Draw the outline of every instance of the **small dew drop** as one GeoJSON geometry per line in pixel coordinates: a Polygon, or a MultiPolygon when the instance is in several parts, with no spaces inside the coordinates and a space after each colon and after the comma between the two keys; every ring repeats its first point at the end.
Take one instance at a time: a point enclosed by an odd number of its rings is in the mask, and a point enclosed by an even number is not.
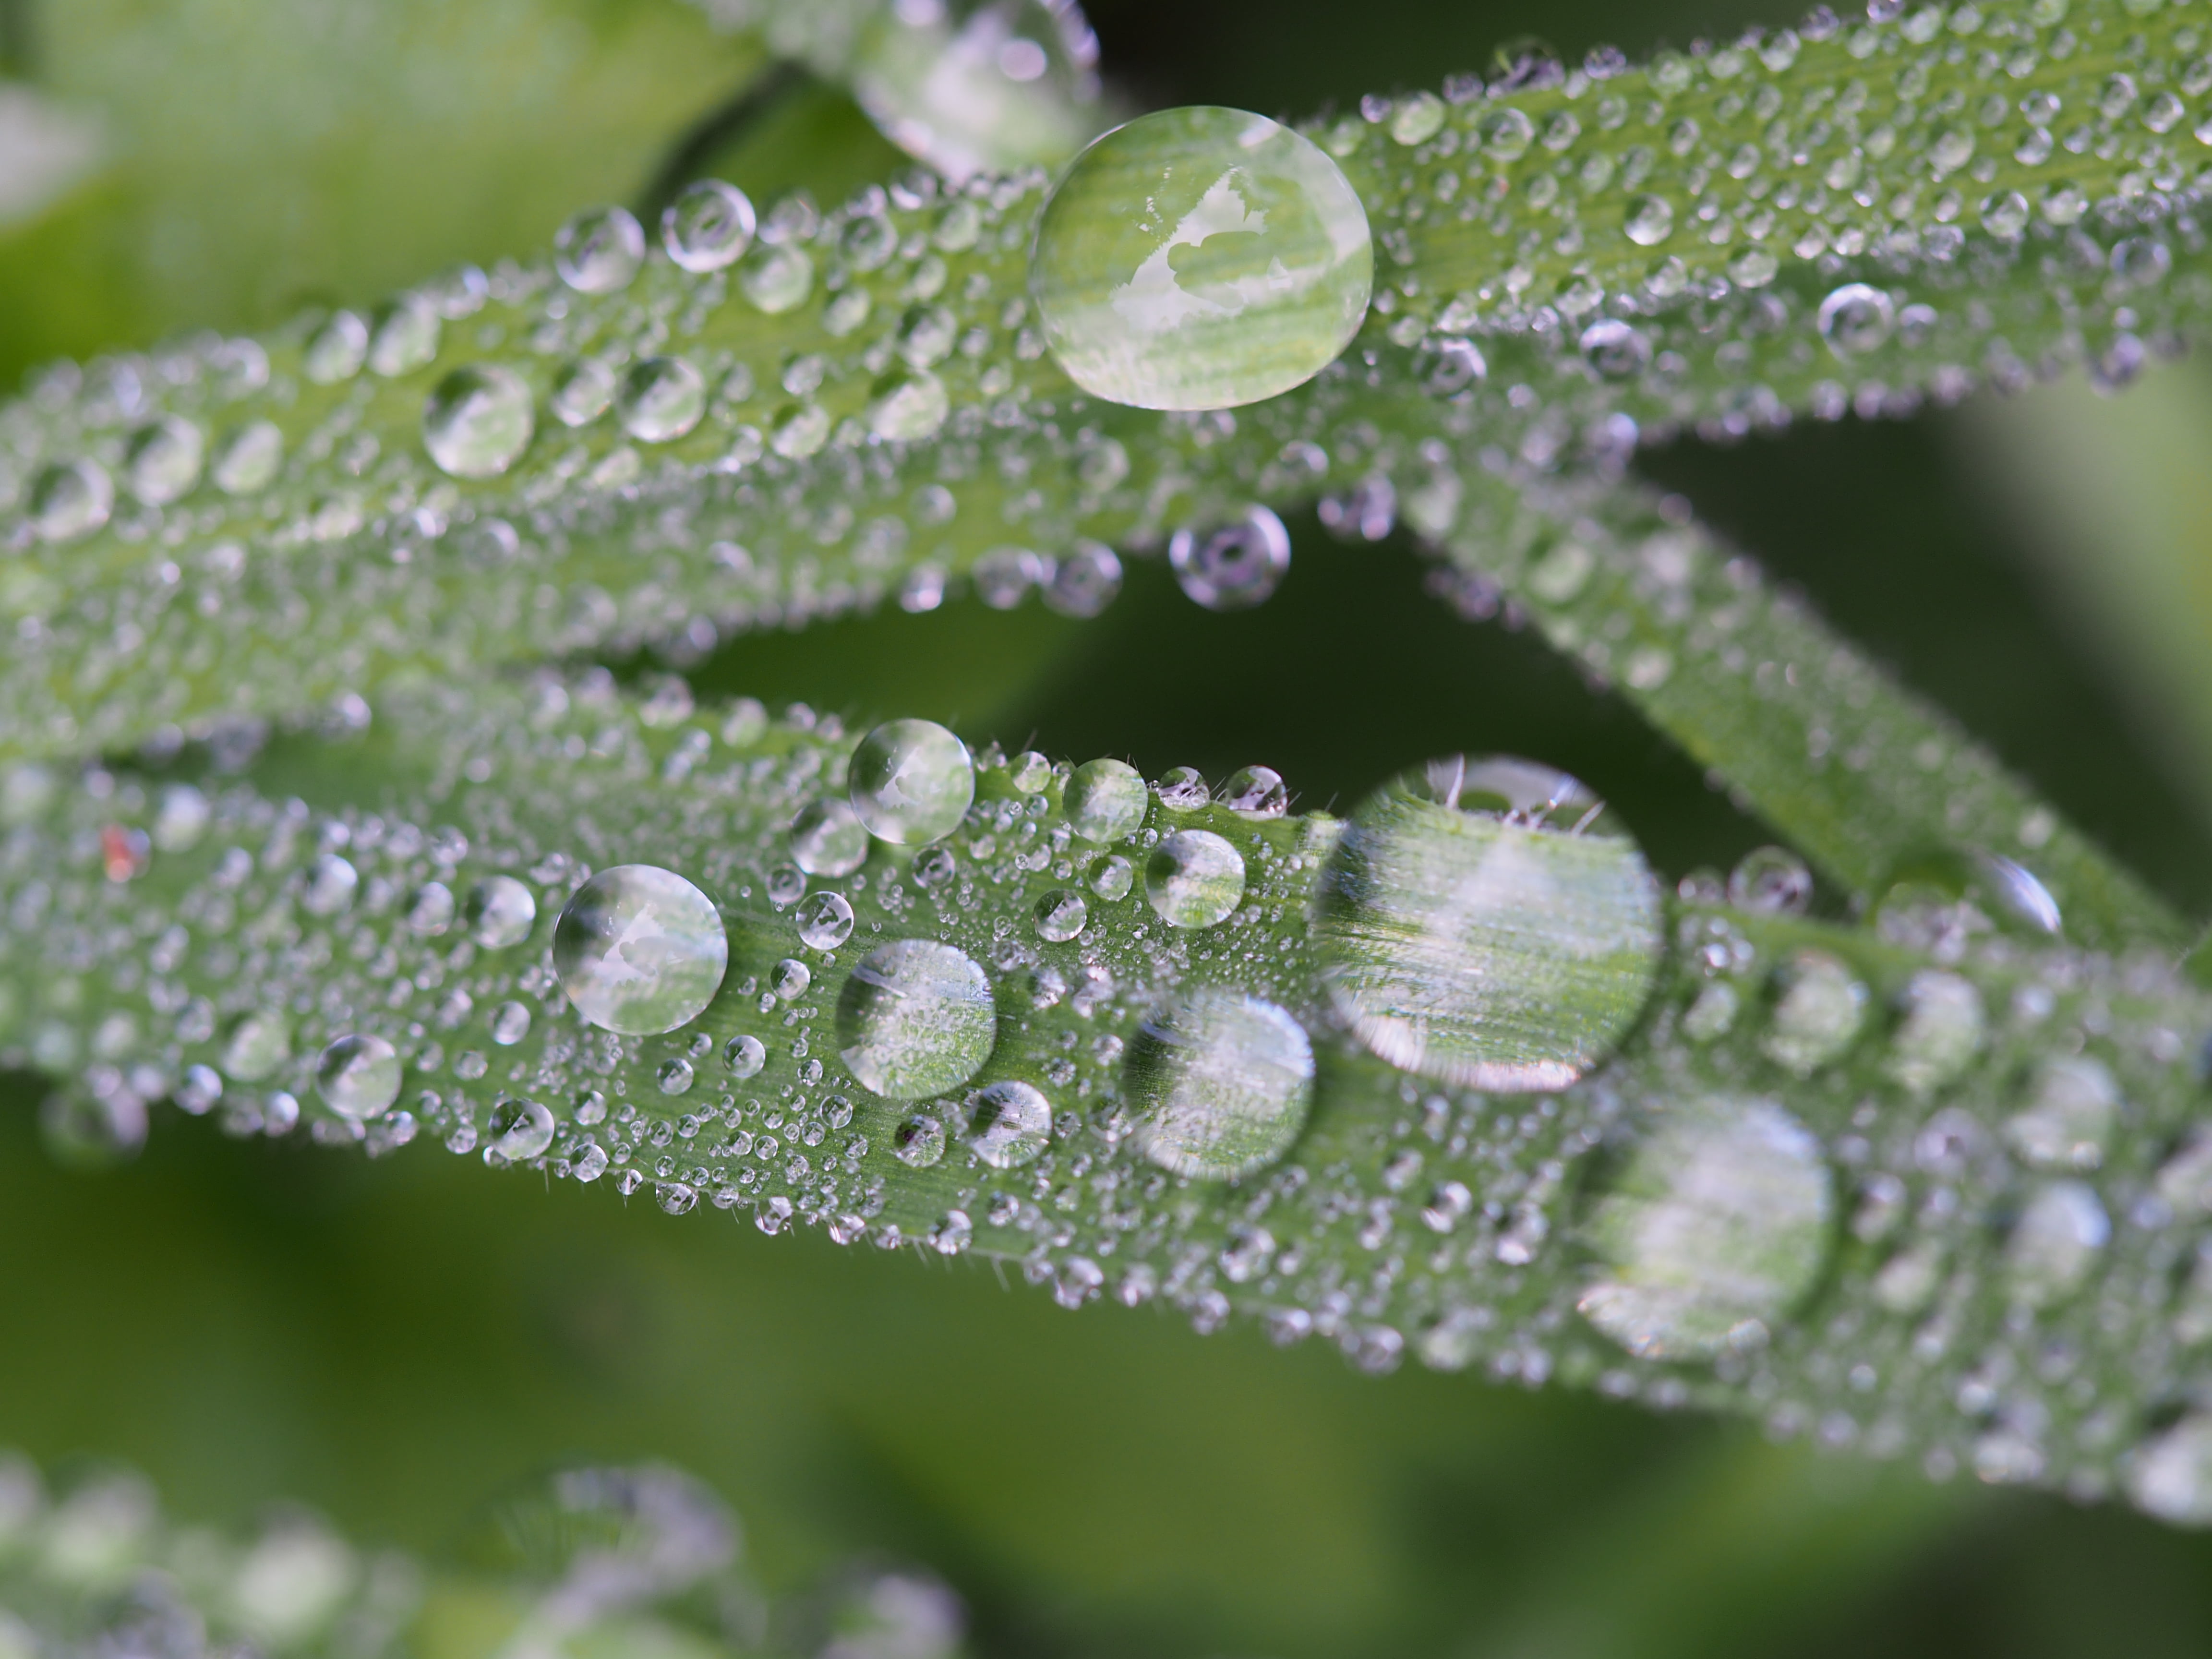
{"type": "Polygon", "coordinates": [[[427,398],[422,420],[425,447],[434,464],[452,477],[472,480],[495,477],[506,472],[527,447],[535,428],[532,399],[527,385],[512,371],[493,365],[473,365],[456,369],[444,378],[427,398]]]}
{"type": "Polygon", "coordinates": [[[998,1169],[1015,1168],[1035,1161],[1050,1144],[1051,1103],[1041,1091],[1024,1080],[1006,1080],[988,1085],[977,1092],[969,1109],[967,1145],[985,1164],[998,1169]]]}
{"type": "Polygon", "coordinates": [[[648,357],[634,365],[624,376],[617,401],[617,416],[627,433],[641,442],[670,442],[693,431],[706,411],[707,387],[702,375],[688,360],[679,356],[648,357]]]}
{"type": "Polygon", "coordinates": [[[1295,1018],[1278,1006],[1222,988],[1203,987],[1186,993],[1145,1022],[1128,1051],[1127,1066],[1131,1097],[1137,1106],[1136,1144],[1147,1159],[1176,1174],[1208,1181],[1235,1179],[1272,1165],[1286,1153],[1302,1132],[1311,1105],[1316,1071],[1310,1041],[1295,1018]]]}
{"type": "Polygon", "coordinates": [[[353,1121],[365,1122],[380,1116],[395,1103],[402,1085],[402,1065],[394,1047],[385,1039],[372,1036],[349,1035],[340,1037],[324,1048],[317,1062],[314,1086],[330,1109],[353,1121]]]}
{"type": "Polygon", "coordinates": [[[477,882],[470,890],[464,918],[471,938],[479,945],[492,949],[507,949],[526,940],[536,921],[537,902],[527,886],[513,878],[497,874],[477,882]]]}
{"type": "Polygon", "coordinates": [[[647,252],[643,231],[635,216],[621,207],[610,207],[580,214],[563,225],[555,238],[556,269],[562,282],[573,289],[587,294],[603,294],[623,289],[636,276],[647,252]]]}
{"type": "Polygon", "coordinates": [[[918,845],[943,839],[960,824],[975,797],[975,769],[968,749],[952,732],[932,721],[902,719],[872,729],[855,750],[849,764],[849,797],[853,811],[870,835],[896,845],[918,845]]]}
{"type": "Polygon", "coordinates": [[[1149,805],[1149,794],[1140,773],[1121,761],[1099,758],[1074,769],[1063,798],[1070,827],[1082,839],[1103,846],[1121,840],[1141,828],[1149,805]]]}
{"type": "Polygon", "coordinates": [[[1150,854],[1146,871],[1147,896],[1153,909],[1173,927],[1208,928],[1225,920],[1242,901],[1247,879],[1243,858],[1226,839],[1208,830],[1182,830],[1165,836],[1150,854]]]}
{"type": "Polygon", "coordinates": [[[1257,606],[1273,595],[1289,569],[1291,550],[1288,534],[1279,517],[1267,507],[1255,506],[1236,524],[1203,533],[1186,528],[1176,531],[1170,541],[1170,562],[1178,583],[1190,599],[1211,611],[1231,611],[1257,606]]]}
{"type": "Polygon", "coordinates": [[[699,179],[684,188],[663,211],[660,224],[663,247],[678,267],[696,275],[721,270],[736,262],[751,244],[757,222],[753,204],[743,191],[719,179],[699,179]]]}
{"type": "Polygon", "coordinates": [[[802,941],[811,948],[826,951],[835,950],[852,935],[855,916],[850,903],[841,893],[824,891],[810,896],[801,905],[797,914],[797,928],[802,941]]]}

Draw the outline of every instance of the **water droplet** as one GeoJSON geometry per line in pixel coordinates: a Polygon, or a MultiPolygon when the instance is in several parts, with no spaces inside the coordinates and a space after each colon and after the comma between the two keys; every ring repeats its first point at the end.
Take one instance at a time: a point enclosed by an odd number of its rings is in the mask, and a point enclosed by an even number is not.
{"type": "Polygon", "coordinates": [[[1617,319],[1602,319],[1585,327],[1577,343],[1585,360],[1601,377],[1610,380],[1628,380],[1640,374],[1650,363],[1653,351],[1648,337],[1632,325],[1617,319]]]}
{"type": "Polygon", "coordinates": [[[1808,1076],[1840,1057],[1856,1039],[1865,1020],[1869,991],[1841,960],[1822,951],[1805,950],[1795,953],[1777,975],[1778,998],[1760,1046],[1767,1055],[1800,1077],[1808,1076]]]}
{"type": "Polygon", "coordinates": [[[1231,611],[1255,606],[1271,597],[1289,569],[1291,544],[1279,518],[1267,507],[1255,506],[1237,523],[1201,535],[1188,528],[1177,530],[1170,540],[1170,561],[1178,582],[1188,597],[1211,611],[1231,611]]]}
{"type": "Polygon", "coordinates": [[[301,905],[309,914],[325,917],[340,913],[351,907],[359,884],[358,871],[349,861],[334,854],[319,854],[309,866],[301,886],[301,905]]]}
{"type": "Polygon", "coordinates": [[[794,863],[806,874],[840,878],[857,871],[866,860],[870,842],[867,830],[845,799],[826,796],[803,809],[790,826],[789,837],[794,863]]]}
{"type": "Polygon", "coordinates": [[[942,427],[950,412],[950,397],[942,381],[934,374],[921,369],[895,369],[875,382],[866,411],[867,427],[876,436],[891,441],[917,441],[933,434],[942,427]]]}
{"type": "Polygon", "coordinates": [[[599,417],[611,405],[620,384],[612,368],[599,358],[583,358],[567,366],[556,379],[548,399],[548,406],[563,426],[580,428],[599,417]]]}
{"type": "Polygon", "coordinates": [[[540,1103],[523,1097],[501,1101],[495,1109],[489,1127],[492,1137],[483,1152],[484,1161],[494,1167],[527,1163],[544,1155],[550,1146],[557,1126],[549,1109],[540,1103]]]}
{"type": "Polygon", "coordinates": [[[1018,1079],[995,1083],[978,1091],[970,1107],[967,1144],[986,1164],[1000,1170],[1033,1163],[1048,1146],[1051,1130],[1051,1105],[1047,1097],[1032,1085],[1018,1079]]]}
{"type": "Polygon", "coordinates": [[[1771,845],[1754,848],[1741,859],[1730,872],[1728,885],[1729,901],[1739,908],[1767,915],[1799,915],[1806,913],[1814,891],[1814,877],[1803,860],[1788,849],[1771,845]]]}
{"type": "Polygon", "coordinates": [[[235,495],[256,494],[268,487],[281,470],[284,449],[283,434],[270,422],[257,419],[228,435],[218,451],[210,472],[215,482],[225,493],[235,495]]]}
{"type": "Polygon", "coordinates": [[[1895,325],[1895,307],[1888,294],[1865,283],[1853,283],[1837,288],[1822,300],[1816,318],[1819,332],[1838,356],[1849,356],[1873,350],[1887,341],[1895,325]]]}
{"type": "Polygon", "coordinates": [[[802,941],[814,949],[833,951],[850,937],[854,925],[854,915],[850,902],[841,894],[825,890],[810,896],[801,906],[797,915],[798,930],[802,941]]]}
{"type": "Polygon", "coordinates": [[[1635,196],[1627,205],[1623,230],[1630,240],[1640,246],[1652,246],[1664,241],[1671,234],[1675,214],[1669,200],[1654,193],[1635,196]]]}
{"type": "Polygon", "coordinates": [[[205,441],[198,426],[173,415],[143,428],[134,435],[125,453],[124,475],[126,486],[141,502],[157,507],[175,501],[189,491],[198,479],[204,462],[205,441]]]}
{"type": "Polygon", "coordinates": [[[2063,1179],[2045,1184],[2029,1199],[2006,1245],[2006,1264],[2011,1291],[2016,1302],[2031,1308],[2047,1307],[2065,1298],[2081,1285],[2110,1237],[2110,1221],[2094,1190],[2084,1182],[2063,1179]]]}
{"type": "Polygon", "coordinates": [[[931,1114],[918,1114],[902,1121],[892,1132],[893,1154],[911,1167],[923,1169],[933,1167],[943,1158],[947,1139],[942,1120],[931,1114]]]}
{"type": "Polygon", "coordinates": [[[733,1077],[741,1079],[757,1076],[763,1067],[766,1059],[765,1046],[757,1038],[749,1035],[739,1035],[730,1039],[723,1049],[724,1064],[733,1077]]]}
{"type": "Polygon", "coordinates": [[[1146,1021],[1128,1051],[1127,1075],[1138,1113],[1134,1139],[1145,1157],[1174,1173],[1202,1180],[1236,1180],[1281,1159],[1297,1140],[1310,1109],[1316,1066],[1306,1032],[1286,1011],[1273,1004],[1222,988],[1203,987],[1187,992],[1146,1021]]]}
{"type": "Polygon", "coordinates": [[[1064,802],[1070,826],[1076,835],[1093,843],[1107,844],[1123,839],[1141,827],[1149,805],[1149,795],[1140,774],[1124,762],[1099,758],[1076,768],[1065,791],[1064,802]]]}
{"type": "Polygon", "coordinates": [[[1087,904],[1080,894],[1063,888],[1049,892],[1039,900],[1034,909],[1035,928],[1040,937],[1050,942],[1066,942],[1081,934],[1088,921],[1087,904]]]}
{"type": "Polygon", "coordinates": [[[32,489],[28,506],[29,520],[41,538],[51,543],[65,543],[94,532],[107,522],[113,506],[113,485],[106,471],[94,460],[79,459],[48,467],[40,474],[32,489]]]}
{"type": "Polygon", "coordinates": [[[2004,1137],[2027,1163],[2039,1169],[2098,1169],[2119,1113],[2121,1100],[2118,1088],[2109,1070],[2099,1061],[2084,1056],[2063,1056],[2045,1061],[2034,1079],[2032,1103],[2006,1121],[2004,1137]]]}
{"type": "Polygon", "coordinates": [[[410,931],[431,938],[443,933],[449,927],[458,909],[453,891],[442,883],[433,881],[418,887],[410,897],[404,921],[410,931]]]}
{"type": "Polygon", "coordinates": [[[553,940],[553,964],[567,995],[586,1021],[602,1029],[631,1036],[672,1032],[697,1018],[713,1000],[728,966],[728,941],[714,904],[697,886],[672,872],[648,865],[623,865],[600,872],[578,889],[557,919],[553,940]]]}
{"type": "Polygon", "coordinates": [[[1152,851],[1146,867],[1147,896],[1154,910],[1171,926],[1189,928],[1208,928],[1225,920],[1241,902],[1247,880],[1243,859],[1227,840],[1210,831],[1183,829],[1165,836],[1152,851]]]}
{"type": "Polygon", "coordinates": [[[367,356],[368,367],[376,374],[387,378],[403,374],[430,363],[437,355],[441,328],[441,315],[427,297],[409,294],[392,301],[381,311],[373,331],[367,356]]]}
{"type": "Polygon", "coordinates": [[[534,431],[533,405],[528,386],[514,373],[495,365],[472,365],[456,369],[446,376],[427,398],[422,420],[425,447],[434,462],[449,476],[468,479],[488,479],[505,473],[527,447],[534,431]]]}
{"type": "Polygon", "coordinates": [[[342,310],[331,316],[305,344],[302,358],[302,371],[312,383],[325,385],[352,379],[365,364],[369,340],[367,322],[356,313],[342,310]]]}
{"type": "Polygon", "coordinates": [[[855,967],[838,1001],[837,1038],[843,1060],[856,1079],[874,1093],[891,1099],[915,1099],[945,1091],[966,1082],[988,1059],[996,1041],[996,1014],[988,981],[979,965],[953,946],[923,939],[902,939],[878,948],[855,967]]]}
{"type": "Polygon", "coordinates": [[[1889,1076],[1913,1095],[1924,1097],[1962,1076],[1981,1048],[1987,1024],[1983,1002],[1973,984],[1956,975],[1924,969],[1914,975],[1900,997],[1901,1015],[1884,1068],[1889,1076]]]}
{"type": "Polygon", "coordinates": [[[234,1081],[249,1083],[262,1081],[273,1075],[290,1056],[290,1024],[280,1012],[259,1011],[242,1016],[232,1027],[220,1060],[222,1069],[234,1081]]]}
{"type": "Polygon", "coordinates": [[[153,846],[160,850],[173,852],[188,850],[198,843],[213,817],[213,806],[204,792],[186,783],[167,786],[161,793],[150,836],[153,846]]]}
{"type": "Polygon", "coordinates": [[[478,881],[470,890],[464,917],[471,936],[479,945],[494,949],[507,948],[526,940],[536,921],[537,903],[529,889],[513,877],[496,875],[478,881]]]}
{"type": "Polygon", "coordinates": [[[1134,870],[1129,860],[1118,855],[1107,855],[1096,860],[1088,872],[1087,879],[1092,891],[1103,899],[1115,901],[1126,896],[1133,885],[1134,870]]]}
{"type": "Polygon", "coordinates": [[[2144,1511],[2175,1524],[2200,1527],[2212,1524],[2212,1413],[2199,1411],[2189,1413],[2148,1441],[2136,1453],[2127,1476],[2130,1495],[2144,1511]]]}
{"type": "Polygon", "coordinates": [[[852,757],[848,770],[851,807],[870,835],[896,845],[916,845],[940,840],[957,827],[975,799],[975,771],[968,749],[953,732],[933,721],[902,719],[878,726],[864,738],[852,757]]]}
{"type": "Polygon", "coordinates": [[[660,222],[663,245],[671,259],[681,269],[698,275],[721,270],[736,262],[751,244],[757,224],[755,210],[750,198],[736,186],[717,179],[699,179],[686,186],[665,209],[660,222]]]}
{"type": "Polygon", "coordinates": [[[1224,782],[1219,802],[1239,815],[1256,821],[1279,817],[1288,810],[1289,791],[1279,774],[1262,765],[1243,768],[1224,782]]]}
{"type": "Polygon", "coordinates": [[[673,1096],[688,1092],[696,1079],[695,1070],[688,1060],[678,1056],[665,1062],[657,1069],[655,1076],[657,1086],[663,1094],[673,1096]]]}
{"type": "Polygon", "coordinates": [[[1305,138],[1261,116],[1211,106],[1143,115],[1094,142],[1066,171],[1043,209],[1031,263],[1030,284],[1054,355],[1080,387],[1111,402],[1154,409],[1205,410],[1256,402],[1305,383],[1349,343],[1367,313],[1374,258],[1366,216],[1357,194],[1333,161],[1305,138]]]}
{"type": "Polygon", "coordinates": [[[610,207],[579,214],[562,227],[555,240],[556,267],[562,280],[573,289],[587,294],[609,293],[627,286],[635,276],[644,260],[646,246],[643,231],[635,216],[621,207],[610,207]]]}
{"type": "Polygon", "coordinates": [[[758,311],[772,315],[786,313],[803,303],[812,289],[813,264],[805,252],[798,246],[784,244],[756,246],[739,267],[738,287],[745,297],[758,311]]]}
{"type": "Polygon", "coordinates": [[[617,416],[627,433],[642,442],[669,442],[689,434],[706,412],[707,390],[703,376],[688,360],[678,356],[648,357],[634,365],[624,376],[617,403],[617,416]]]}
{"type": "Polygon", "coordinates": [[[1833,1194],[1818,1139],[1772,1100],[1717,1097],[1686,1101],[1659,1121],[1595,1208],[1588,1228],[1590,1239],[1607,1264],[1606,1276],[1583,1293],[1577,1307],[1599,1330],[1638,1357],[1666,1360],[1703,1358],[1765,1344],[1771,1328],[1813,1286],[1830,1249],[1833,1194]]]}
{"type": "Polygon", "coordinates": [[[1436,93],[1423,90],[1402,100],[1392,112],[1388,127],[1393,141],[1402,146],[1415,146],[1425,143],[1442,130],[1446,116],[1446,105],[1436,93]]]}
{"type": "Polygon", "coordinates": [[[1057,562],[1042,592],[1047,607],[1063,616],[1085,619],[1099,616],[1117,597],[1122,583],[1122,567],[1117,556],[1111,549],[1097,542],[1079,539],[1057,562]]]}
{"type": "Polygon", "coordinates": [[[1486,1089],[1562,1089],[1610,1053],[1641,1012],[1654,983],[1662,943],[1662,896],[1637,844],[1591,790],[1568,775],[1518,759],[1449,757],[1400,777],[1353,812],[1323,880],[1318,933],[1331,997],[1361,1040],[1376,1055],[1404,1069],[1486,1089]]]}
{"type": "Polygon", "coordinates": [[[346,1118],[365,1122],[382,1115],[397,1099],[402,1083],[402,1064],[392,1043],[374,1036],[346,1035],[328,1044],[317,1060],[315,1087],[325,1103],[346,1118]]]}
{"type": "Polygon", "coordinates": [[[493,1043],[504,1047],[511,1047],[520,1042],[527,1036],[533,1021],[530,1009],[519,1000],[509,1000],[498,1004],[486,1024],[493,1043]]]}

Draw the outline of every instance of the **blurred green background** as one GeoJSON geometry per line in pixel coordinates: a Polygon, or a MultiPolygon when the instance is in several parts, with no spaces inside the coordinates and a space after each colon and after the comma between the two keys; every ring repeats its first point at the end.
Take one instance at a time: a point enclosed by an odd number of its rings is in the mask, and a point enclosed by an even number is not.
{"type": "MultiPolygon", "coordinates": [[[[927,1563],[969,1598],[981,1655],[1239,1659],[1350,1655],[2199,1654],[2212,1647],[2212,1542],[2124,1515],[1817,1458],[1747,1430],[1411,1371],[1370,1380],[1317,1345],[1279,1354],[1244,1328],[1203,1340],[1157,1312],[1066,1312],[984,1267],[841,1251],[816,1236],[772,1240],[707,1210],[684,1220],[417,1148],[382,1165],[303,1148],[224,1143],[210,1125],[165,1120],[137,1165],[96,1178],[60,1171],[39,1150],[31,1079],[0,1086],[0,1444],[142,1466],[181,1516],[240,1522],[279,1495],[318,1505],[356,1536],[435,1552],[487,1495],[556,1459],[658,1457],[690,1467],[733,1499],[769,1583],[797,1586],[855,1553],[927,1563]]],[[[532,252],[580,204],[648,200],[696,167],[763,197],[803,184],[827,200],[899,163],[842,96],[804,85],[738,130],[718,120],[763,64],[674,0],[0,0],[11,179],[0,178],[0,374],[200,326],[258,327],[313,299],[361,301],[454,263],[532,252]]],[[[2212,378],[2184,364],[2107,403],[2072,383],[1893,427],[1810,427],[1721,452],[1681,443],[1643,460],[2194,913],[2212,908],[2212,378]]],[[[1670,872],[1729,860],[1760,836],[1630,713],[1522,635],[1460,622],[1427,595],[1410,545],[1337,546],[1299,519],[1290,580],[1256,613],[1211,616],[1139,562],[1120,605],[1094,624],[962,605],[733,642],[696,674],[702,686],[869,714],[920,714],[1075,758],[1116,752],[1146,767],[1275,765],[1310,804],[1347,803],[1398,767],[1446,749],[1513,750],[1567,765],[1614,799],[1670,872]]],[[[1103,0],[1094,11],[1109,76],[1136,102],[1216,101],[1296,114],[1487,64],[1496,43],[1534,31],[1567,55],[1788,16],[1757,5],[1214,0],[1103,0]]]]}

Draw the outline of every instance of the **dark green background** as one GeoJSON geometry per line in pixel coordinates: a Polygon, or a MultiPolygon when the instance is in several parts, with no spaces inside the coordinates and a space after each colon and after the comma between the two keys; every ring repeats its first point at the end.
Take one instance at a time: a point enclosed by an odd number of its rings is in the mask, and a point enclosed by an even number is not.
{"type": "MultiPolygon", "coordinates": [[[[165,1116],[140,1163],[97,1177],[50,1164],[31,1126],[36,1085],[15,1079],[0,1103],[0,1437],[45,1459],[119,1458],[147,1469],[180,1515],[236,1522],[280,1495],[319,1506],[354,1535],[435,1551],[488,1494],[557,1458],[669,1458],[713,1480],[746,1516],[760,1572],[791,1586],[857,1553],[927,1562],[969,1598],[981,1654],[1208,1656],[2193,1653],[2212,1647],[2212,1544],[2126,1516],[1770,1448],[1751,1430],[1418,1372],[1365,1379],[1318,1345],[1279,1354],[1246,1328],[1201,1340],[1169,1316],[1102,1307],[1073,1316],[982,1266],[838,1250],[817,1236],[772,1240],[706,1209],[684,1219],[418,1147],[382,1165],[304,1148],[228,1145],[208,1126],[165,1116]]],[[[1222,774],[1249,761],[1277,766],[1307,804],[1348,803],[1398,767],[1447,749],[1513,750],[1569,766],[1613,799],[1670,872],[1730,858],[1759,838],[1667,744],[1524,635],[1462,623],[1425,594],[1410,546],[1340,547],[1297,519],[1293,571],[1270,605],[1237,617],[1199,611],[1153,563],[1134,562],[1124,600],[1095,624],[961,605],[732,643],[696,675],[701,685],[848,711],[955,719],[969,737],[1222,774]]],[[[320,214],[384,214],[373,245],[294,234],[285,284],[204,258],[186,282],[151,228],[150,188],[252,195],[223,123],[280,126],[270,76],[353,73],[343,57],[224,61],[225,87],[176,89],[175,155],[155,170],[131,155],[40,220],[0,234],[0,364],[137,343],[191,320],[257,326],[312,295],[374,299],[376,284],[541,241],[565,206],[612,192],[643,201],[683,153],[763,195],[799,181],[829,197],[887,167],[880,144],[835,94],[805,88],[734,133],[713,122],[751,70],[665,0],[543,0],[616,73],[580,76],[566,107],[486,114],[483,142],[452,145],[433,205],[378,186],[379,130],[339,136],[330,164],[284,188],[325,191],[320,214]],[[613,133],[586,165],[532,138],[529,120],[613,133]],[[473,167],[510,213],[468,214],[473,167]]],[[[1723,452],[1680,445],[1645,462],[2185,904],[2212,900],[2205,833],[2049,592],[2029,576],[1953,417],[1804,430],[1723,452]]],[[[1646,7],[1106,1],[1095,14],[1112,76],[1138,102],[1217,101],[1293,114],[1486,64],[1495,42],[1533,31],[1571,55],[1603,39],[1631,50],[1763,15],[1646,7]]],[[[97,97],[99,52],[144,35],[169,8],[86,0],[74,23],[18,0],[0,10],[18,64],[79,98],[97,97]]],[[[374,20],[388,58],[444,51],[413,0],[374,20]]],[[[229,212],[293,223],[301,209],[274,186],[229,212]]]]}

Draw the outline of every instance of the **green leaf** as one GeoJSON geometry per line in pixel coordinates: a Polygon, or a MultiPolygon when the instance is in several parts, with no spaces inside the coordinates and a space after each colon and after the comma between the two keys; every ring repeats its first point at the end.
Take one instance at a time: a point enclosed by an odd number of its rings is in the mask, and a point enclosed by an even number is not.
{"type": "Polygon", "coordinates": [[[1403,1359],[1754,1413],[1773,1432],[2091,1495],[2121,1488],[2171,1519],[2212,1513],[2197,1416],[2175,1417],[2212,1304],[2192,1245],[2212,1202],[2191,1054],[2212,1008],[2156,959],[2103,957],[2008,936],[1990,889],[1895,896],[1875,930],[1843,928],[1693,890],[1673,909],[1650,1000],[1607,1001],[1655,970],[1570,941],[1661,938],[1635,893],[1632,845],[1534,825],[1589,822],[1586,796],[1505,830],[1389,794],[1340,822],[1182,800],[1172,778],[1118,818],[1100,775],[985,753],[965,825],[946,843],[907,848],[839,827],[851,739],[830,725],[768,725],[756,706],[696,713],[678,682],[632,706],[591,679],[507,698],[403,700],[366,739],[281,741],[245,782],[181,786],[118,771],[69,787],[18,771],[10,783],[10,1053],[72,1078],[48,1112],[58,1144],[88,1156],[132,1140],[164,1092],[242,1134],[292,1129],[386,1153],[425,1134],[459,1152],[652,1194],[667,1211],[749,1206],[764,1231],[818,1220],[840,1241],[1001,1256],[1072,1306],[1103,1296],[1176,1306],[1204,1330],[1242,1312],[1286,1342],[1317,1334],[1376,1371],[1403,1359]],[[641,864],[696,883],[729,939],[720,994],[667,1035],[625,1037],[578,1020],[594,983],[551,918],[596,872],[641,864]],[[1221,920],[1176,858],[1196,830],[1220,837],[1245,879],[1221,920]],[[360,1038],[388,1042],[385,1086],[363,1104],[360,1038]]]}

